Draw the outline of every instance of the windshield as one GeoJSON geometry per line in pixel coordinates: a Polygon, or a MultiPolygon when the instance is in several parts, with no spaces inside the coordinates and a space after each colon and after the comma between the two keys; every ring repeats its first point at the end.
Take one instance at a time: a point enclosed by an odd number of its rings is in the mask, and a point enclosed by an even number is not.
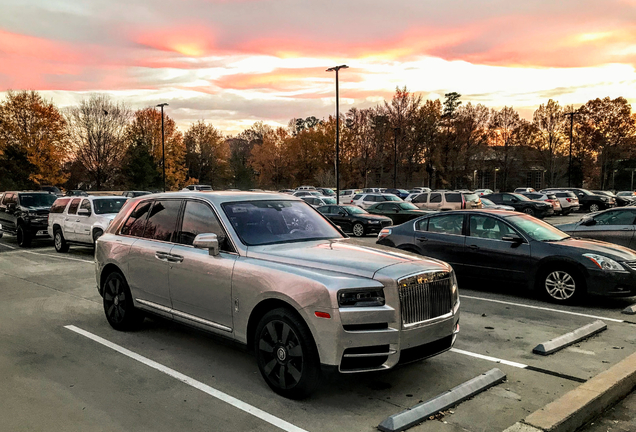
{"type": "Polygon", "coordinates": [[[420,210],[416,206],[410,203],[400,203],[399,205],[401,209],[406,210],[420,210]]]}
{"type": "Polygon", "coordinates": [[[358,214],[364,214],[368,213],[368,212],[361,208],[356,206],[351,206],[349,207],[345,207],[345,208],[348,213],[353,215],[358,214]]]}
{"type": "Polygon", "coordinates": [[[96,199],[93,201],[94,213],[97,214],[117,214],[127,200],[126,198],[114,198],[110,199],[96,199]]]}
{"type": "Polygon", "coordinates": [[[403,201],[400,198],[394,195],[384,195],[384,197],[386,200],[387,201],[403,201]]]}
{"type": "Polygon", "coordinates": [[[37,194],[20,194],[19,197],[20,205],[24,207],[50,207],[56,201],[57,197],[56,195],[47,193],[41,193],[37,194]]]}
{"type": "Polygon", "coordinates": [[[571,237],[549,224],[540,220],[527,216],[519,216],[511,216],[506,218],[506,220],[519,230],[530,238],[537,241],[558,241],[571,237]]]}
{"type": "Polygon", "coordinates": [[[471,194],[463,194],[464,197],[467,202],[475,202],[479,201],[479,199],[478,195],[474,193],[469,193],[471,194]]]}
{"type": "Polygon", "coordinates": [[[491,201],[488,199],[482,197],[481,200],[482,204],[486,206],[494,206],[495,204],[491,201]]]}
{"type": "Polygon", "coordinates": [[[332,190],[327,188],[323,188],[322,190],[324,195],[331,196],[335,196],[335,192],[332,190]]]}
{"type": "Polygon", "coordinates": [[[341,234],[326,220],[310,206],[304,202],[276,200],[270,201],[259,201],[228,203],[221,205],[224,211],[241,240],[248,246],[253,246],[293,242],[344,238],[341,234]]]}
{"type": "Polygon", "coordinates": [[[336,204],[336,199],[332,198],[322,198],[322,201],[326,204],[336,204]]]}
{"type": "Polygon", "coordinates": [[[514,193],[513,196],[517,198],[521,201],[531,201],[530,199],[523,195],[514,193]]]}
{"type": "Polygon", "coordinates": [[[593,193],[588,190],[584,189],[579,189],[579,191],[585,195],[594,195],[593,193]]]}
{"type": "Polygon", "coordinates": [[[620,192],[616,195],[618,196],[622,196],[620,197],[627,196],[633,196],[634,194],[633,192],[623,191],[624,192],[620,192]]]}

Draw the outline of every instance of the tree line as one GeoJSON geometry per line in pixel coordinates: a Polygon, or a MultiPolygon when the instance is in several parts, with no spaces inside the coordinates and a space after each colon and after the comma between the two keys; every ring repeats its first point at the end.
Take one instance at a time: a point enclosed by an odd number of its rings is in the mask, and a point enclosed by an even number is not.
{"type": "MultiPolygon", "coordinates": [[[[458,93],[448,93],[443,100],[426,100],[404,88],[397,88],[392,100],[364,109],[352,108],[340,117],[340,182],[342,188],[390,186],[396,181],[398,187],[428,186],[448,189],[486,187],[505,190],[526,185],[531,178],[543,187],[571,185],[607,189],[632,187],[630,180],[636,165],[636,116],[625,98],[592,99],[577,109],[550,99],[536,109],[531,120],[525,120],[511,107],[492,109],[480,104],[464,103],[458,93]]],[[[162,187],[163,155],[161,136],[161,112],[154,108],[133,110],[103,94],[90,94],[77,105],[60,109],[34,91],[9,91],[0,105],[0,190],[29,189],[44,185],[57,185],[69,189],[108,190],[132,189],[157,190],[162,187]]],[[[213,188],[276,189],[307,184],[335,186],[335,116],[321,119],[313,117],[291,119],[286,127],[273,127],[259,122],[235,136],[225,136],[211,124],[202,120],[190,125],[184,134],[169,115],[164,116],[166,189],[175,190],[192,183],[210,184],[213,188]]]]}

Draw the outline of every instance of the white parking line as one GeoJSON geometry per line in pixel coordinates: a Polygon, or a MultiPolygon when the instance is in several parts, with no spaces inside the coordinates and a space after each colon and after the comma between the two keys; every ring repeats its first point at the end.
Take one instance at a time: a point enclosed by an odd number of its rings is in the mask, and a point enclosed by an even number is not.
{"type": "Polygon", "coordinates": [[[24,250],[18,252],[22,252],[35,255],[36,255],[54,258],[62,259],[87,263],[94,264],[94,261],[85,260],[76,258],[72,258],[67,256],[59,255],[45,254],[24,250]]]}
{"type": "Polygon", "coordinates": [[[84,336],[103,345],[168,375],[209,395],[229,404],[262,420],[285,431],[294,432],[306,432],[305,430],[257,408],[203,383],[178,372],[161,364],[140,355],[91,333],[81,329],[72,325],[67,325],[65,328],[84,336]]]}
{"type": "Polygon", "coordinates": [[[528,365],[520,363],[505,360],[480,354],[467,351],[455,348],[451,348],[450,351],[481,359],[503,364],[519,368],[525,369],[528,365]]]}
{"type": "Polygon", "coordinates": [[[3,246],[10,249],[15,249],[15,247],[7,245],[8,244],[0,243],[0,246],[3,246]]]}
{"type": "Polygon", "coordinates": [[[547,311],[560,313],[579,316],[591,318],[620,323],[626,322],[623,320],[617,319],[593,315],[550,308],[530,305],[510,302],[486,298],[477,297],[464,295],[460,295],[460,298],[465,298],[485,301],[509,305],[527,308],[547,311]]]}

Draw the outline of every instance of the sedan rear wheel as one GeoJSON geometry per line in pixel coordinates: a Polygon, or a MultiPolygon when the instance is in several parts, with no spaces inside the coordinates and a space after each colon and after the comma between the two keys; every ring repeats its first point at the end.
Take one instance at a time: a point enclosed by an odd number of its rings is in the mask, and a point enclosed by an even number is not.
{"type": "Polygon", "coordinates": [[[589,208],[590,212],[598,212],[600,210],[600,206],[597,204],[591,204],[589,208]]]}
{"type": "Polygon", "coordinates": [[[523,213],[527,214],[531,216],[534,216],[535,214],[535,210],[529,207],[523,210],[523,213]]]}
{"type": "Polygon", "coordinates": [[[356,223],[353,225],[353,229],[352,229],[354,236],[359,237],[363,236],[365,234],[365,230],[363,225],[360,223],[356,223]]]}
{"type": "Polygon", "coordinates": [[[317,386],[320,376],[320,365],[318,353],[314,341],[308,328],[296,315],[284,308],[279,308],[266,313],[260,321],[256,329],[254,340],[254,349],[259,369],[263,377],[272,390],[285,397],[296,399],[301,399],[309,396],[317,386]]]}
{"type": "Polygon", "coordinates": [[[546,272],[543,281],[543,287],[549,299],[552,301],[560,303],[573,303],[582,295],[584,290],[583,283],[575,272],[568,269],[553,269],[546,272]]]}

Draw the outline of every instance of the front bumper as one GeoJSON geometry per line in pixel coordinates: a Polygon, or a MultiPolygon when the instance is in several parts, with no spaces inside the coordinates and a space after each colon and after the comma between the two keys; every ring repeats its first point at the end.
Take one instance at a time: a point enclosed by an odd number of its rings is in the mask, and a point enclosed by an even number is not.
{"type": "Polygon", "coordinates": [[[587,287],[588,293],[614,297],[627,297],[636,295],[636,271],[628,263],[620,263],[625,267],[629,267],[628,271],[606,271],[598,269],[588,270],[587,287]]]}

